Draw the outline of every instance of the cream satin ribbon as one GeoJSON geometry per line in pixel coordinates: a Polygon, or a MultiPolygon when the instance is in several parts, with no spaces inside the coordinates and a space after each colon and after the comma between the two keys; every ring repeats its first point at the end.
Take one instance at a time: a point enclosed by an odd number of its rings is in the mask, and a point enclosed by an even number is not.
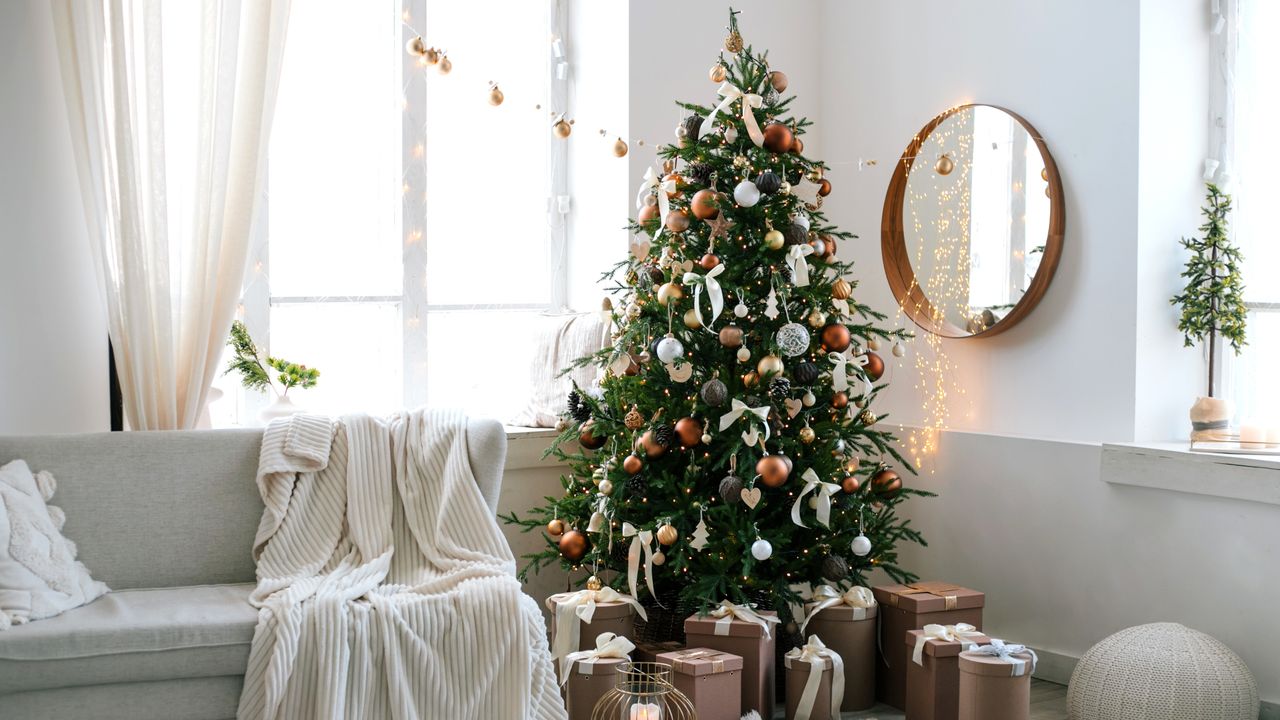
{"type": "Polygon", "coordinates": [[[630,652],[635,649],[635,645],[627,638],[607,632],[597,635],[596,649],[577,651],[568,654],[562,663],[560,685],[566,684],[570,669],[575,661],[581,664],[592,664],[601,659],[610,658],[630,660],[630,652]]]}
{"type": "Polygon", "coordinates": [[[802,660],[809,664],[809,675],[796,709],[795,720],[810,720],[821,682],[821,676],[826,664],[825,660],[830,660],[832,666],[831,697],[830,707],[833,714],[838,715],[844,692],[844,684],[843,661],[839,654],[825,646],[816,635],[811,635],[804,647],[791,649],[785,657],[795,660],[802,660]]]}
{"type": "Polygon", "coordinates": [[[737,420],[747,414],[755,415],[763,422],[766,442],[770,436],[770,428],[768,420],[770,410],[770,406],[764,406],[752,408],[745,403],[735,398],[731,402],[731,410],[720,417],[719,425],[720,431],[725,431],[737,420]]]}
{"type": "Polygon", "coordinates": [[[976,641],[985,640],[986,636],[977,630],[975,626],[965,623],[960,623],[955,625],[928,624],[923,627],[923,634],[917,637],[912,658],[917,665],[923,665],[923,648],[929,639],[936,639],[948,642],[958,642],[966,644],[963,649],[972,650],[977,647],[976,641]]]}
{"type": "Polygon", "coordinates": [[[805,484],[802,491],[793,504],[791,511],[791,516],[794,523],[801,527],[807,527],[801,518],[801,507],[806,496],[811,492],[818,491],[818,499],[816,513],[818,522],[829,528],[831,504],[831,497],[841,490],[840,486],[832,483],[822,482],[813,469],[809,468],[800,476],[805,484]]]}
{"type": "Polygon", "coordinates": [[[686,272],[682,279],[683,284],[694,287],[694,311],[702,325],[710,332],[711,326],[723,311],[724,302],[722,289],[716,278],[724,272],[726,267],[724,264],[719,264],[704,275],[700,275],[694,272],[686,272]],[[711,319],[704,321],[700,306],[700,302],[704,288],[711,307],[711,319]]]}
{"type": "Polygon", "coordinates": [[[643,207],[646,194],[656,191],[660,215],[658,228],[653,237],[655,241],[661,233],[667,216],[670,211],[668,192],[675,192],[677,188],[674,180],[665,181],[660,178],[651,165],[647,169],[637,194],[636,202],[638,210],[643,207]]]}
{"type": "Polygon", "coordinates": [[[1023,645],[1015,644],[1007,644],[1002,640],[992,638],[990,644],[970,649],[970,652],[996,657],[1012,665],[1012,677],[1018,677],[1024,674],[1034,673],[1038,660],[1036,653],[1023,645]],[[1027,661],[1013,656],[1020,653],[1028,653],[1031,657],[1029,670],[1027,661]]]}
{"type": "Polygon", "coordinates": [[[630,590],[633,597],[638,597],[637,586],[640,561],[642,550],[645,558],[644,569],[646,583],[652,597],[657,601],[653,578],[653,530],[640,530],[628,522],[623,522],[622,537],[631,537],[632,541],[628,551],[628,581],[630,590]]]}
{"type": "Polygon", "coordinates": [[[853,608],[852,616],[854,620],[865,620],[867,616],[867,609],[877,605],[872,592],[869,588],[862,586],[852,586],[842,594],[831,585],[820,585],[814,590],[812,599],[813,607],[799,627],[802,633],[809,621],[822,610],[840,605],[844,605],[853,608]]]}
{"type": "Polygon", "coordinates": [[[562,674],[567,671],[566,658],[578,647],[581,637],[581,623],[591,624],[598,603],[625,602],[633,606],[642,617],[647,620],[646,612],[634,596],[623,595],[612,588],[606,586],[597,591],[587,590],[551,595],[546,601],[546,607],[554,613],[555,629],[555,638],[551,651],[553,658],[560,660],[562,674]]]}
{"type": "Polygon", "coordinates": [[[727,110],[735,100],[742,99],[742,118],[748,134],[753,143],[757,147],[763,147],[763,134],[754,115],[753,110],[762,107],[763,99],[761,95],[744,93],[740,89],[726,80],[718,89],[718,94],[724,98],[708,115],[707,125],[708,129],[713,125],[719,113],[727,110]]]}
{"type": "Polygon", "coordinates": [[[812,254],[814,250],[812,246],[803,243],[790,247],[787,256],[787,261],[791,267],[794,284],[798,287],[808,286],[810,282],[808,265],[805,257],[812,254]]]}
{"type": "Polygon", "coordinates": [[[729,636],[732,622],[736,619],[758,625],[763,629],[765,638],[771,637],[770,623],[779,623],[778,618],[773,616],[762,616],[754,611],[754,606],[749,604],[739,605],[726,599],[721,601],[720,605],[710,612],[711,617],[717,618],[714,633],[718,636],[729,636]]]}

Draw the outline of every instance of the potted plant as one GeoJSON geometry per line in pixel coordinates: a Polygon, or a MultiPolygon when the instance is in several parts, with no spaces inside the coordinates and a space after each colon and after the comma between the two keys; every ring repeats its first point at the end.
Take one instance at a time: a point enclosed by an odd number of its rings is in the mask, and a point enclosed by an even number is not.
{"type": "Polygon", "coordinates": [[[1182,308],[1178,328],[1184,335],[1184,346],[1190,347],[1207,339],[1208,361],[1207,396],[1197,398],[1191,410],[1192,441],[1229,439],[1228,426],[1232,412],[1228,402],[1215,396],[1215,367],[1219,335],[1238,354],[1245,343],[1247,311],[1244,302],[1240,264],[1243,256],[1228,237],[1228,218],[1231,208],[1231,198],[1212,183],[1207,183],[1207,204],[1201,209],[1206,221],[1200,227],[1203,238],[1182,238],[1181,245],[1192,253],[1181,276],[1187,280],[1183,291],[1171,299],[1171,304],[1182,308]]]}
{"type": "Polygon", "coordinates": [[[268,356],[263,359],[244,324],[238,320],[233,322],[228,343],[235,353],[224,373],[239,372],[244,387],[253,390],[272,390],[276,397],[273,403],[260,412],[260,418],[265,424],[273,419],[294,414],[301,411],[288,396],[289,390],[295,387],[309,389],[316,385],[320,374],[318,370],[277,358],[268,356]],[[273,379],[271,370],[276,373],[273,379]]]}

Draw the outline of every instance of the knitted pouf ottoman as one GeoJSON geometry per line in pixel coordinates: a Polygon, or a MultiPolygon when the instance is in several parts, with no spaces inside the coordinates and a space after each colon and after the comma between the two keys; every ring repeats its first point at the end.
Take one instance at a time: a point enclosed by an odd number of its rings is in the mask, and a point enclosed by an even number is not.
{"type": "Polygon", "coordinates": [[[1224,644],[1205,634],[1175,623],[1156,623],[1127,628],[1099,642],[1081,658],[1071,678],[1067,698],[1069,720],[1257,720],[1259,711],[1259,698],[1254,678],[1242,660],[1224,644]]]}

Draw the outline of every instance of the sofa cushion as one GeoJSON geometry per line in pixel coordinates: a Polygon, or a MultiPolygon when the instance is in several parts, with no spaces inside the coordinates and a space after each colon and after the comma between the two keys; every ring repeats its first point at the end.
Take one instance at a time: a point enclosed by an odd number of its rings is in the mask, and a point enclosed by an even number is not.
{"type": "Polygon", "coordinates": [[[247,601],[253,585],[239,584],[120,591],[108,594],[87,605],[49,619],[16,626],[0,634],[0,695],[13,692],[129,681],[136,682],[173,679],[243,675],[245,668],[258,613],[247,601]]]}

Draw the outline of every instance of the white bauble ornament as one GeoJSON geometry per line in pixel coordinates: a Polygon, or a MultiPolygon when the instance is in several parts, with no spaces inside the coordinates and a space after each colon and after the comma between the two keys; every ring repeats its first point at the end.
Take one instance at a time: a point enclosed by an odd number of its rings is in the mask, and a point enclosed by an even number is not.
{"type": "Polygon", "coordinates": [[[805,407],[809,407],[813,406],[816,401],[816,397],[814,395],[811,391],[807,391],[802,397],[802,401],[805,407]]]}
{"type": "Polygon", "coordinates": [[[738,348],[737,355],[736,355],[739,362],[746,362],[750,359],[751,355],[750,351],[745,347],[738,348]]]}
{"type": "Polygon", "coordinates": [[[876,338],[872,337],[867,340],[867,348],[873,351],[878,351],[880,348],[880,341],[876,338]]]}
{"type": "Polygon", "coordinates": [[[657,354],[659,359],[664,363],[669,363],[684,354],[684,348],[682,344],[674,335],[669,334],[657,344],[657,354]]]}
{"type": "Polygon", "coordinates": [[[860,534],[851,542],[851,551],[857,556],[862,557],[868,555],[872,548],[871,542],[864,534],[860,534]]]}
{"type": "Polygon", "coordinates": [[[773,550],[772,545],[766,540],[762,539],[758,539],[751,545],[751,551],[752,555],[756,560],[761,561],[767,560],[771,557],[773,550]]]}
{"type": "Polygon", "coordinates": [[[664,553],[660,551],[654,553],[652,557],[652,563],[657,566],[664,565],[666,558],[664,553]]]}
{"type": "Polygon", "coordinates": [[[727,143],[732,143],[736,142],[738,135],[736,128],[730,126],[725,128],[724,133],[724,138],[727,143]]]}
{"type": "Polygon", "coordinates": [[[792,224],[803,228],[807,233],[811,226],[810,221],[807,215],[803,213],[798,213],[795,215],[791,216],[792,224]]]}
{"type": "Polygon", "coordinates": [[[749,308],[741,301],[734,307],[733,311],[734,315],[739,318],[745,318],[749,312],[749,308]]]}
{"type": "Polygon", "coordinates": [[[599,483],[598,491],[602,494],[607,496],[611,494],[614,488],[611,480],[605,479],[599,483]]]}
{"type": "Polygon", "coordinates": [[[808,350],[810,343],[810,333],[802,324],[792,322],[786,324],[779,329],[776,336],[776,341],[783,354],[790,357],[802,356],[808,350]]]}
{"type": "Polygon", "coordinates": [[[712,443],[712,435],[705,433],[701,437],[701,441],[704,445],[712,443]]]}
{"type": "Polygon", "coordinates": [[[892,348],[892,354],[896,357],[903,357],[906,351],[905,346],[900,342],[895,342],[892,348]]]}
{"type": "Polygon", "coordinates": [[[629,317],[634,318],[639,317],[642,312],[642,307],[638,303],[632,302],[626,306],[626,313],[629,317]]]}
{"type": "Polygon", "coordinates": [[[750,180],[744,180],[734,187],[733,195],[735,200],[740,207],[751,207],[755,205],[759,202],[761,195],[759,188],[750,180]]]}
{"type": "Polygon", "coordinates": [[[808,500],[808,508],[817,510],[818,505],[818,498],[811,495],[808,500]]]}

